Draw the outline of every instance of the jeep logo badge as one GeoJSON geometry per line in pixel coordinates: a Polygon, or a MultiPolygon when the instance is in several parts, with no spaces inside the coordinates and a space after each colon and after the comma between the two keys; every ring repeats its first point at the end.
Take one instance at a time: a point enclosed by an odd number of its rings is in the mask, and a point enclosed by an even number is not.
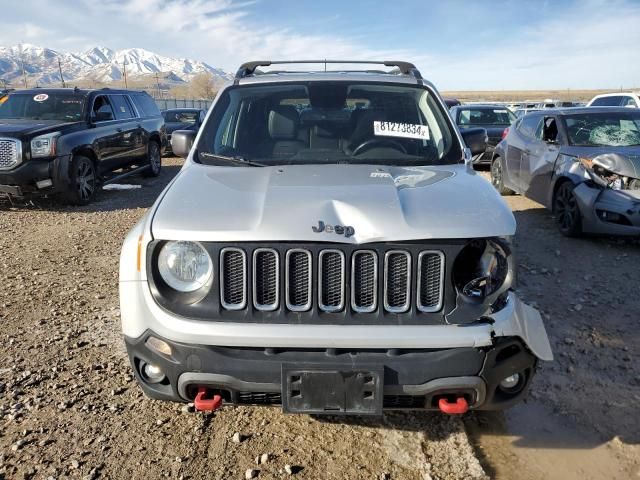
{"type": "Polygon", "coordinates": [[[326,232],[327,233],[335,233],[339,235],[344,235],[347,239],[355,234],[355,230],[352,226],[332,225],[325,224],[323,221],[318,221],[318,226],[312,226],[313,232],[318,233],[326,232]]]}

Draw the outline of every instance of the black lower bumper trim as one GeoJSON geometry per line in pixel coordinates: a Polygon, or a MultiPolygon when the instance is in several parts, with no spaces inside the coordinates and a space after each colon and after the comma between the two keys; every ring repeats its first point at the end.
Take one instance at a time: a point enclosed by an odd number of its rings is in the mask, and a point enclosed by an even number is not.
{"type": "Polygon", "coordinates": [[[376,399],[384,409],[437,409],[437,397],[445,395],[463,395],[474,409],[505,409],[522,398],[531,380],[537,359],[527,350],[518,338],[500,339],[493,347],[483,348],[418,349],[404,350],[357,349],[349,350],[323,349],[283,349],[203,346],[173,342],[146,331],[139,339],[125,338],[128,353],[137,379],[145,393],[152,398],[173,401],[192,401],[199,386],[206,386],[223,397],[226,404],[283,405],[283,396],[290,394],[283,372],[294,368],[302,371],[322,369],[333,372],[360,371],[381,371],[381,384],[376,399]],[[141,370],[145,363],[156,365],[167,375],[163,382],[150,383],[144,379],[141,370]],[[508,392],[502,391],[498,383],[508,376],[523,372],[523,388],[508,392]],[[151,336],[163,340],[171,347],[171,355],[162,354],[150,347],[147,341],[151,336]]]}

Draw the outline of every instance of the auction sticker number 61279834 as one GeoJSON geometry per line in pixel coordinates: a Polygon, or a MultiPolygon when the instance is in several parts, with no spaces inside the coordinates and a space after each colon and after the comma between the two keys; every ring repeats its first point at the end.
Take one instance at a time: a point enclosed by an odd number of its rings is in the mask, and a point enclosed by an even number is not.
{"type": "Polygon", "coordinates": [[[404,123],[381,121],[373,121],[374,135],[379,136],[385,136],[405,138],[425,140],[430,139],[428,126],[404,123]]]}

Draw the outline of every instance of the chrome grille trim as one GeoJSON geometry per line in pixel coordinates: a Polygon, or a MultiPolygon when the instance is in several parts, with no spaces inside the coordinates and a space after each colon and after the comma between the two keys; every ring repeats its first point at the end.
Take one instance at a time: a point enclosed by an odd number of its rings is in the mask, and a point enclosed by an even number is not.
{"type": "Polygon", "coordinates": [[[228,310],[241,310],[247,307],[247,257],[245,251],[239,248],[232,247],[228,247],[220,250],[220,260],[219,265],[220,277],[220,299],[222,307],[228,310]],[[240,253],[242,261],[242,280],[242,300],[238,303],[230,303],[226,302],[225,288],[228,284],[225,272],[226,258],[228,253],[240,253]]]}
{"type": "Polygon", "coordinates": [[[416,301],[418,310],[427,313],[439,311],[443,305],[443,297],[444,283],[445,267],[444,254],[440,251],[429,250],[427,251],[421,251],[418,256],[417,289],[416,301]],[[423,297],[422,293],[423,288],[431,288],[433,285],[428,285],[424,286],[422,283],[423,265],[423,259],[427,256],[436,258],[439,260],[438,267],[437,303],[430,305],[423,304],[423,297]]]}
{"type": "Polygon", "coordinates": [[[343,251],[335,249],[328,249],[320,251],[318,259],[318,305],[320,309],[325,312],[337,312],[344,309],[345,299],[345,255],[343,251]],[[324,278],[324,267],[323,263],[324,257],[331,254],[338,255],[340,260],[340,279],[338,287],[340,290],[340,301],[335,305],[329,305],[324,303],[324,294],[323,290],[324,278]]]}
{"type": "Polygon", "coordinates": [[[385,253],[384,262],[384,306],[385,310],[391,313],[403,313],[407,311],[410,305],[411,283],[411,256],[409,252],[402,250],[390,250],[385,253]],[[389,301],[389,295],[394,287],[395,286],[391,283],[393,280],[389,278],[389,260],[391,256],[402,255],[406,258],[406,286],[404,294],[406,298],[404,303],[400,305],[391,305],[389,301]]]}
{"type": "Polygon", "coordinates": [[[8,170],[13,168],[22,162],[22,143],[20,140],[13,138],[8,138],[0,137],[0,170],[8,170]]]}
{"type": "Polygon", "coordinates": [[[373,312],[377,309],[378,299],[378,257],[375,251],[371,250],[358,250],[353,253],[351,265],[351,308],[358,313],[369,313],[373,312]],[[357,257],[368,255],[373,257],[373,268],[372,283],[373,281],[372,295],[373,299],[370,305],[364,305],[358,304],[357,296],[362,290],[361,285],[356,285],[357,257]]]}
{"type": "Polygon", "coordinates": [[[286,251],[285,266],[285,297],[286,308],[291,311],[298,312],[308,311],[311,307],[312,303],[313,276],[312,261],[312,255],[310,251],[303,249],[291,249],[286,251]],[[308,272],[307,277],[307,301],[303,304],[296,304],[291,302],[291,297],[293,280],[291,277],[291,256],[295,254],[301,254],[306,256],[308,272]]]}
{"type": "Polygon", "coordinates": [[[280,277],[279,264],[279,256],[276,250],[269,248],[259,248],[253,251],[252,268],[252,289],[253,305],[257,310],[266,311],[272,311],[277,309],[279,304],[280,277]],[[273,288],[268,287],[273,290],[274,301],[270,303],[258,303],[258,293],[258,256],[262,254],[269,254],[273,255],[275,263],[274,282],[273,288]]]}

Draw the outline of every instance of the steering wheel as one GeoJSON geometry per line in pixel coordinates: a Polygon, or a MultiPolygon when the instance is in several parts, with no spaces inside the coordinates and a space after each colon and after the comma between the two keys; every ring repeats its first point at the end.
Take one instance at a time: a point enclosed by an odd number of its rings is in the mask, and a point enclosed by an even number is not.
{"type": "Polygon", "coordinates": [[[388,139],[371,138],[364,141],[355,148],[352,153],[353,156],[356,156],[375,147],[387,147],[392,148],[398,150],[404,154],[407,154],[406,148],[399,142],[394,140],[388,139]]]}

